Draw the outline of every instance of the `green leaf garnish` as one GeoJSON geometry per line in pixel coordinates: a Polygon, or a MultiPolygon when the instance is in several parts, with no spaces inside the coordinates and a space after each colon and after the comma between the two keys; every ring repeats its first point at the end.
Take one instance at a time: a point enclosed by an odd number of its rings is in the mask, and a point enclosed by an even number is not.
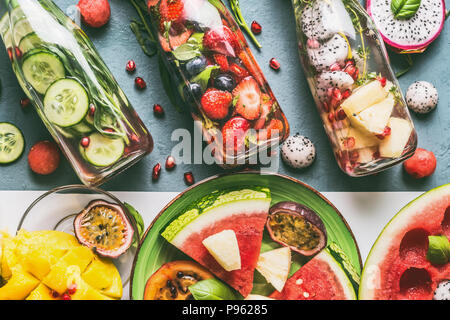
{"type": "Polygon", "coordinates": [[[432,263],[438,265],[443,265],[449,262],[450,258],[450,243],[446,236],[429,236],[428,238],[429,242],[429,246],[427,254],[427,259],[432,263]]]}
{"type": "Polygon", "coordinates": [[[215,65],[211,66],[209,66],[196,76],[193,78],[191,82],[200,84],[201,87],[204,92],[207,88],[209,80],[210,79],[213,72],[214,71],[220,69],[220,67],[215,65]]]}
{"type": "Polygon", "coordinates": [[[222,282],[216,279],[208,279],[200,281],[195,284],[190,286],[189,289],[196,301],[197,300],[238,300],[239,298],[238,294],[236,293],[229,287],[222,282]]]}
{"type": "Polygon", "coordinates": [[[183,61],[187,61],[201,55],[198,45],[195,44],[185,43],[173,50],[172,52],[174,56],[177,60],[183,61]]]}
{"type": "Polygon", "coordinates": [[[392,0],[391,5],[391,9],[396,19],[406,20],[411,18],[415,15],[421,4],[421,0],[392,0]]]}

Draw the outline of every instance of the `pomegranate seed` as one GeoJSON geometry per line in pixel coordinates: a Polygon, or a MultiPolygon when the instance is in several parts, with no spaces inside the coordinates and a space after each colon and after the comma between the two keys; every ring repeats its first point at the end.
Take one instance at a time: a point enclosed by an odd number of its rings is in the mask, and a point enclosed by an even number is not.
{"type": "Polygon", "coordinates": [[[136,69],[136,64],[133,60],[129,60],[126,65],[126,70],[131,73],[135,71],[136,69]]]}
{"type": "Polygon", "coordinates": [[[355,138],[353,137],[349,137],[345,139],[343,143],[346,148],[351,149],[355,146],[355,138]]]}
{"type": "Polygon", "coordinates": [[[279,70],[280,68],[280,63],[274,58],[273,57],[270,61],[270,67],[275,70],[279,70]]]}
{"type": "Polygon", "coordinates": [[[320,45],[320,43],[315,39],[308,39],[307,42],[307,46],[310,48],[317,49],[320,45]]]}
{"type": "Polygon", "coordinates": [[[89,114],[90,116],[94,116],[96,109],[96,107],[92,102],[89,107],[89,114]]]}
{"type": "Polygon", "coordinates": [[[69,294],[65,293],[64,295],[63,293],[62,299],[65,300],[71,300],[71,298],[69,294]]]}
{"type": "Polygon", "coordinates": [[[332,98],[331,96],[330,102],[330,106],[334,108],[335,109],[337,109],[339,107],[341,100],[336,98],[333,96],[332,98]]]}
{"type": "Polygon", "coordinates": [[[382,87],[385,87],[386,85],[387,79],[384,77],[380,77],[376,79],[381,83],[382,87]]]}
{"type": "Polygon", "coordinates": [[[340,120],[344,120],[347,116],[344,110],[342,108],[340,109],[336,112],[336,118],[340,120]]]}
{"type": "Polygon", "coordinates": [[[333,123],[334,119],[334,113],[332,112],[331,111],[328,115],[328,119],[330,123],[333,123]]]}
{"type": "Polygon", "coordinates": [[[12,60],[13,62],[13,53],[12,48],[8,48],[7,50],[8,56],[11,62],[12,60]]]}
{"type": "Polygon", "coordinates": [[[83,137],[80,142],[80,144],[83,148],[87,148],[89,146],[90,142],[90,138],[88,137],[83,137]]]}
{"type": "Polygon", "coordinates": [[[259,35],[261,33],[262,29],[261,25],[256,21],[253,21],[251,25],[251,29],[252,31],[255,35],[259,35]]]}
{"type": "Polygon", "coordinates": [[[328,103],[325,101],[322,103],[324,111],[328,113],[330,111],[330,107],[328,103]]]}
{"type": "Polygon", "coordinates": [[[105,128],[102,130],[108,133],[114,133],[115,131],[111,128],[105,128]]]}
{"type": "Polygon", "coordinates": [[[136,134],[132,134],[130,138],[130,140],[136,143],[140,142],[139,141],[139,139],[137,135],[136,134]]]}
{"type": "Polygon", "coordinates": [[[346,99],[351,95],[351,91],[352,90],[349,89],[345,90],[342,94],[342,99],[346,99]]]}
{"type": "Polygon", "coordinates": [[[51,290],[51,296],[54,298],[58,298],[59,296],[58,292],[57,292],[53,290],[51,290]]]}
{"type": "Polygon", "coordinates": [[[73,285],[69,286],[67,291],[69,295],[73,295],[75,294],[77,290],[77,285],[75,284],[71,284],[73,285]]]}
{"type": "Polygon", "coordinates": [[[30,99],[28,98],[23,98],[20,100],[20,104],[22,108],[24,108],[28,107],[30,103],[30,99]]]}
{"type": "Polygon", "coordinates": [[[390,135],[391,133],[391,128],[388,126],[386,126],[382,134],[376,135],[377,138],[381,140],[383,140],[385,137],[390,135]]]}
{"type": "Polygon", "coordinates": [[[153,109],[153,113],[154,111],[155,116],[159,116],[160,117],[164,116],[165,113],[164,110],[161,105],[158,104],[154,104],[153,109]]]}
{"type": "Polygon", "coordinates": [[[165,166],[166,170],[172,170],[176,165],[175,158],[172,156],[168,156],[166,160],[165,166]]]}
{"type": "Polygon", "coordinates": [[[333,97],[337,100],[339,101],[342,100],[342,95],[341,91],[337,88],[334,88],[333,93],[333,97]]]}
{"type": "Polygon", "coordinates": [[[353,77],[356,71],[356,67],[354,65],[350,64],[345,67],[344,72],[348,73],[349,75],[353,77]]]}
{"type": "Polygon", "coordinates": [[[353,79],[356,81],[358,79],[359,75],[359,69],[356,69],[355,74],[354,72],[353,79]]]}
{"type": "Polygon", "coordinates": [[[380,158],[380,153],[378,149],[377,151],[375,151],[372,155],[373,158],[376,159],[380,158]]]}
{"type": "Polygon", "coordinates": [[[187,185],[189,185],[189,186],[194,184],[195,182],[194,176],[193,176],[192,172],[187,172],[185,173],[184,174],[184,180],[187,185]]]}
{"type": "Polygon", "coordinates": [[[147,85],[143,78],[140,77],[136,77],[135,80],[135,84],[138,89],[142,90],[146,88],[147,86],[147,85]]]}
{"type": "Polygon", "coordinates": [[[335,63],[331,65],[329,69],[331,71],[340,71],[341,69],[340,65],[337,63],[335,63]]]}
{"type": "Polygon", "coordinates": [[[157,181],[159,178],[161,170],[161,166],[160,163],[157,163],[153,168],[152,175],[152,179],[153,181],[157,181]]]}
{"type": "Polygon", "coordinates": [[[19,59],[22,57],[22,51],[17,47],[15,47],[15,50],[16,58],[19,59]]]}
{"type": "Polygon", "coordinates": [[[355,60],[353,59],[346,59],[345,62],[345,66],[344,68],[350,65],[356,66],[355,65],[355,60]]]}
{"type": "Polygon", "coordinates": [[[349,157],[351,162],[353,163],[357,162],[357,161],[359,158],[359,152],[356,150],[354,150],[350,152],[349,157]]]}
{"type": "Polygon", "coordinates": [[[327,90],[327,95],[328,97],[332,97],[334,89],[334,87],[329,87],[327,90]]]}

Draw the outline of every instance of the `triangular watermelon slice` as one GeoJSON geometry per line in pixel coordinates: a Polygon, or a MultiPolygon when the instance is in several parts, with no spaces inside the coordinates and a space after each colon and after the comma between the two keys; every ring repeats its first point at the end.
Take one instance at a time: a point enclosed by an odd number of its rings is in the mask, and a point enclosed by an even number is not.
{"type": "Polygon", "coordinates": [[[208,269],[218,277],[239,292],[244,297],[249,295],[253,286],[253,277],[260,251],[264,229],[271,201],[269,189],[263,188],[254,188],[229,191],[215,192],[200,201],[170,224],[162,234],[165,239],[196,261],[208,269]],[[201,242],[206,238],[225,230],[233,230],[236,234],[241,260],[241,269],[228,272],[222,268],[201,242]]]}
{"type": "Polygon", "coordinates": [[[279,300],[356,300],[356,294],[352,284],[342,267],[334,258],[328,250],[324,249],[289,278],[281,292],[275,291],[268,297],[279,300]]]}

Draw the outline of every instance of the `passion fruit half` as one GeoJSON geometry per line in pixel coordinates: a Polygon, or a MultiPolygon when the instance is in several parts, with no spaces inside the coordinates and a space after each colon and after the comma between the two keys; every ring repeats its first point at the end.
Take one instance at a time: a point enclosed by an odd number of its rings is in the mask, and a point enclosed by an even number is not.
{"type": "Polygon", "coordinates": [[[134,230],[126,214],[121,206],[102,200],[94,200],[88,204],[86,208],[78,214],[74,221],[74,228],[76,237],[81,244],[94,250],[98,254],[104,257],[113,258],[117,258],[126,252],[130,247],[133,241],[134,230]]]}
{"type": "Polygon", "coordinates": [[[270,208],[266,226],[271,238],[276,242],[284,246],[288,247],[292,250],[299,253],[304,256],[311,256],[318,253],[326,246],[327,240],[327,235],[325,225],[318,215],[311,209],[299,203],[288,201],[277,203],[270,208]]]}
{"type": "Polygon", "coordinates": [[[173,261],[163,265],[148,279],[144,294],[144,300],[193,300],[193,297],[188,287],[200,281],[213,278],[213,274],[200,265],[192,261],[173,261]]]}

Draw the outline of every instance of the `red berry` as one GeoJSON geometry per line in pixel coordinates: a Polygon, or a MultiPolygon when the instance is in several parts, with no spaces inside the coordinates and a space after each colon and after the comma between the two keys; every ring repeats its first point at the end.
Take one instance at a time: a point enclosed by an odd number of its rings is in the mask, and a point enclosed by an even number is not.
{"type": "Polygon", "coordinates": [[[347,137],[344,141],[343,143],[346,148],[351,149],[355,146],[355,138],[353,137],[347,137]]]}
{"type": "Polygon", "coordinates": [[[342,94],[340,90],[338,89],[340,88],[334,88],[333,93],[333,97],[338,101],[342,100],[342,94]]]}
{"type": "Polygon", "coordinates": [[[387,86],[386,85],[387,79],[384,77],[378,77],[377,79],[380,83],[382,86],[383,87],[387,86]]]}
{"type": "Polygon", "coordinates": [[[391,133],[391,128],[388,126],[386,126],[382,134],[376,135],[377,138],[381,140],[383,140],[385,137],[390,135],[391,133]]]}
{"type": "Polygon", "coordinates": [[[378,149],[377,151],[375,151],[372,155],[373,159],[377,159],[380,158],[380,153],[378,149]]]}
{"type": "Polygon", "coordinates": [[[251,25],[251,29],[252,31],[255,35],[259,35],[261,33],[262,29],[261,25],[256,21],[253,21],[251,25]]]}
{"type": "Polygon", "coordinates": [[[76,293],[77,289],[77,285],[75,283],[73,284],[70,286],[69,286],[67,291],[69,295],[74,295],[76,293]]]}
{"type": "Polygon", "coordinates": [[[185,173],[184,174],[184,179],[185,183],[189,186],[194,184],[195,182],[195,180],[192,172],[187,172],[185,173]]]}
{"type": "Polygon", "coordinates": [[[340,109],[336,112],[336,118],[339,120],[344,120],[347,116],[344,110],[342,108],[340,109]]]}
{"type": "Polygon", "coordinates": [[[23,55],[21,50],[17,47],[15,47],[15,52],[17,60],[18,58],[19,60],[22,56],[23,55]]]}
{"type": "Polygon", "coordinates": [[[247,70],[240,66],[234,63],[229,67],[230,72],[234,74],[235,74],[239,81],[244,78],[248,76],[249,76],[249,72],[247,70]]]}
{"type": "Polygon", "coordinates": [[[352,90],[349,89],[345,90],[342,94],[342,99],[346,99],[351,95],[351,91],[352,90]]]}
{"type": "Polygon", "coordinates": [[[164,116],[165,113],[163,108],[162,106],[158,104],[154,104],[153,109],[153,113],[154,111],[155,116],[161,117],[164,116]]]}
{"type": "Polygon", "coordinates": [[[331,71],[338,71],[342,70],[340,65],[338,64],[340,63],[335,62],[337,63],[332,64],[329,69],[331,71]]]}
{"type": "Polygon", "coordinates": [[[80,142],[80,144],[83,148],[87,148],[89,146],[90,142],[90,138],[88,137],[83,137],[80,142]]]}
{"type": "Polygon", "coordinates": [[[23,98],[20,100],[20,104],[22,108],[26,108],[28,107],[30,103],[30,99],[28,98],[23,98]]]}
{"type": "Polygon", "coordinates": [[[96,107],[92,102],[89,107],[89,114],[90,116],[94,116],[96,109],[96,107]]]}
{"type": "Polygon", "coordinates": [[[344,68],[344,72],[348,73],[351,77],[354,77],[355,73],[357,69],[356,68],[353,64],[349,64],[344,68]]]}
{"type": "Polygon", "coordinates": [[[80,0],[77,5],[84,22],[91,27],[97,28],[102,26],[106,24],[109,20],[111,15],[111,11],[110,6],[108,0],[80,0]]]}
{"type": "Polygon", "coordinates": [[[333,123],[335,116],[334,117],[334,112],[330,112],[328,115],[328,119],[330,123],[333,123]]]}
{"type": "Polygon", "coordinates": [[[405,161],[403,165],[404,165],[405,171],[413,177],[417,179],[423,178],[429,176],[433,174],[436,168],[437,161],[435,155],[430,151],[418,147],[413,156],[405,161]]]}
{"type": "Polygon", "coordinates": [[[233,33],[229,27],[224,26],[210,29],[206,32],[203,38],[203,45],[205,48],[227,56],[235,56],[241,51],[241,47],[235,33],[233,33]]]}
{"type": "Polygon", "coordinates": [[[147,85],[143,78],[140,77],[136,77],[135,80],[135,84],[138,89],[142,90],[146,88],[147,86],[147,85]]]}
{"type": "Polygon", "coordinates": [[[71,300],[71,298],[69,294],[65,293],[64,295],[63,293],[62,300],[71,300]]]}
{"type": "Polygon", "coordinates": [[[166,160],[165,166],[166,170],[172,170],[176,165],[175,158],[172,156],[168,156],[166,160]]]}
{"type": "Polygon", "coordinates": [[[271,59],[269,64],[271,68],[275,70],[279,70],[280,68],[280,63],[274,58],[271,59]]]}
{"type": "Polygon", "coordinates": [[[224,125],[222,129],[222,136],[224,149],[230,152],[234,151],[235,154],[238,151],[243,151],[242,149],[244,144],[247,133],[251,126],[250,122],[246,119],[242,117],[234,117],[227,121],[224,125]]]}
{"type": "Polygon", "coordinates": [[[134,72],[136,69],[136,64],[133,60],[129,60],[126,65],[126,70],[129,72],[134,72]]]}
{"type": "Polygon", "coordinates": [[[260,88],[258,84],[254,78],[250,76],[243,79],[233,90],[233,97],[236,97],[235,104],[235,111],[248,120],[255,120],[259,118],[261,113],[261,92],[260,88]]]}
{"type": "Polygon", "coordinates": [[[35,144],[30,150],[28,157],[28,162],[30,167],[32,171],[38,174],[45,175],[51,174],[58,168],[60,161],[60,155],[57,146],[53,143],[49,141],[42,141],[35,144]]]}
{"type": "Polygon", "coordinates": [[[322,103],[324,111],[328,113],[330,111],[330,107],[328,103],[328,102],[325,101],[323,102],[322,103]]]}
{"type": "Polygon", "coordinates": [[[7,49],[8,56],[11,62],[12,60],[13,62],[13,51],[11,47],[7,49]]]}
{"type": "Polygon", "coordinates": [[[229,64],[227,56],[220,54],[214,54],[213,56],[215,61],[219,66],[221,70],[221,71],[226,72],[229,70],[229,64]]]}
{"type": "Polygon", "coordinates": [[[152,179],[153,181],[157,181],[159,178],[161,170],[161,166],[160,163],[158,163],[153,167],[152,174],[152,179]]]}
{"type": "Polygon", "coordinates": [[[229,108],[232,102],[233,98],[232,94],[227,91],[223,91],[213,88],[209,88],[204,94],[201,99],[202,108],[205,113],[210,119],[215,120],[219,120],[223,119],[227,116],[229,112],[229,108]]]}

